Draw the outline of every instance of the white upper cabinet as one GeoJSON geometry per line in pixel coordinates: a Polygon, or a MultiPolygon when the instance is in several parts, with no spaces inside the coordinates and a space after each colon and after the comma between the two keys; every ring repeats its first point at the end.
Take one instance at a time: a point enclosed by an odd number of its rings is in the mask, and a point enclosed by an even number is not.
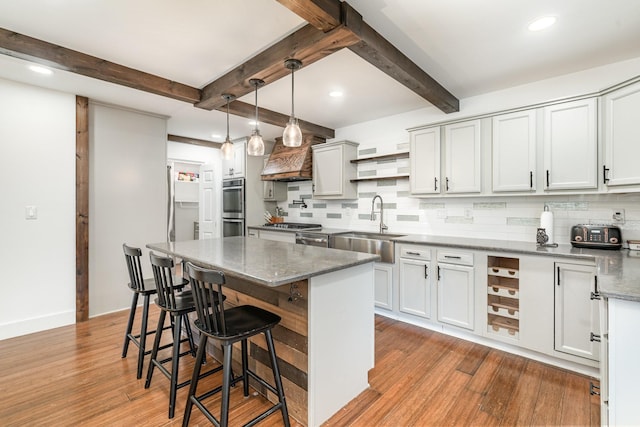
{"type": "Polygon", "coordinates": [[[596,123],[597,107],[595,98],[581,100],[552,105],[544,108],[544,182],[545,189],[551,190],[593,189],[597,187],[597,140],[596,123]]]}
{"type": "Polygon", "coordinates": [[[640,184],[640,169],[637,164],[640,156],[640,82],[608,94],[603,97],[604,121],[604,159],[603,163],[604,181],[608,186],[633,185],[640,184]]]}
{"type": "Polygon", "coordinates": [[[492,154],[493,158],[492,173],[492,191],[497,192],[522,191],[536,191],[536,113],[534,109],[517,112],[492,117],[492,154]]]}
{"type": "Polygon", "coordinates": [[[246,141],[244,140],[239,140],[233,141],[233,155],[231,159],[222,159],[223,178],[239,178],[245,176],[245,164],[246,160],[245,157],[246,141]]]}
{"type": "Polygon", "coordinates": [[[440,138],[441,127],[433,127],[431,128],[417,130],[410,133],[410,190],[411,194],[436,194],[440,193],[440,138]]]}
{"type": "Polygon", "coordinates": [[[445,150],[445,166],[444,189],[446,193],[479,193],[481,190],[481,157],[480,120],[472,120],[444,126],[445,150]]]}
{"type": "Polygon", "coordinates": [[[357,148],[358,144],[350,141],[340,141],[331,143],[317,144],[312,146],[313,154],[313,199],[353,199],[357,198],[357,183],[350,181],[356,178],[356,165],[350,161],[357,157],[357,148]]]}

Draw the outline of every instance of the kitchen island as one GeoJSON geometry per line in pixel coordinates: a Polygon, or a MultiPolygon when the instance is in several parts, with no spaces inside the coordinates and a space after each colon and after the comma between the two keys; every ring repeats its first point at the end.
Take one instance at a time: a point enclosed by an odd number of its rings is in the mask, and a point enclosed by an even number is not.
{"type": "MultiPolygon", "coordinates": [[[[185,260],[206,268],[217,269],[225,272],[227,283],[225,293],[228,303],[235,305],[246,304],[256,305],[282,316],[281,324],[273,331],[290,415],[304,425],[318,426],[368,387],[368,372],[374,365],[374,276],[373,263],[380,258],[376,255],[242,237],[226,238],[147,244],[149,249],[185,260]]],[[[250,343],[250,367],[258,373],[269,378],[270,367],[263,340],[258,337],[250,343]]]]}

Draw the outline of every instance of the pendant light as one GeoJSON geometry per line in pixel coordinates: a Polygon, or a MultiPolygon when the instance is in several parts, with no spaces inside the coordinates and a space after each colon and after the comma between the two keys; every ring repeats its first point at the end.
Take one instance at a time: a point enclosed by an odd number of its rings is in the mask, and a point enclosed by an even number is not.
{"type": "Polygon", "coordinates": [[[294,113],[294,71],[302,67],[302,61],[295,59],[289,59],[285,61],[285,67],[291,70],[292,82],[292,100],[291,117],[283,133],[283,144],[288,147],[297,147],[301,146],[302,140],[302,133],[294,113]]]}
{"type": "Polygon", "coordinates": [[[226,138],[225,142],[221,146],[222,155],[224,159],[229,160],[233,158],[233,144],[230,140],[229,133],[229,104],[231,100],[235,99],[235,96],[230,94],[223,94],[222,96],[226,101],[226,121],[227,119],[226,125],[227,131],[226,138]]]}
{"type": "Polygon", "coordinates": [[[250,79],[249,82],[251,85],[255,87],[255,108],[256,112],[255,117],[255,128],[249,141],[247,149],[247,154],[253,156],[263,156],[265,147],[264,146],[264,142],[260,134],[258,127],[258,100],[257,96],[258,88],[266,83],[260,79],[250,79]]]}

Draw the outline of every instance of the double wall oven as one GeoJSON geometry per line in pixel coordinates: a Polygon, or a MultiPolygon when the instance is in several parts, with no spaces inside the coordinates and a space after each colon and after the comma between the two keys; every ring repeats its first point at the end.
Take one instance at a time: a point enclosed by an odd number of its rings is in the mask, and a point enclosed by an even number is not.
{"type": "Polygon", "coordinates": [[[223,237],[236,236],[243,236],[245,233],[245,182],[244,178],[223,179],[222,187],[222,231],[223,237]]]}

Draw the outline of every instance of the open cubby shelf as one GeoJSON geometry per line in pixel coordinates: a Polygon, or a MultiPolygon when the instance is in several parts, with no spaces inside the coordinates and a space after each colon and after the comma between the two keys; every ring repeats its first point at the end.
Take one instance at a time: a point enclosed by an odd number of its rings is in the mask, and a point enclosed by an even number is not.
{"type": "Polygon", "coordinates": [[[512,339],[519,339],[519,313],[520,309],[519,300],[520,283],[519,282],[519,259],[494,256],[488,256],[487,281],[488,285],[487,292],[487,318],[488,332],[506,336],[512,339]]]}

